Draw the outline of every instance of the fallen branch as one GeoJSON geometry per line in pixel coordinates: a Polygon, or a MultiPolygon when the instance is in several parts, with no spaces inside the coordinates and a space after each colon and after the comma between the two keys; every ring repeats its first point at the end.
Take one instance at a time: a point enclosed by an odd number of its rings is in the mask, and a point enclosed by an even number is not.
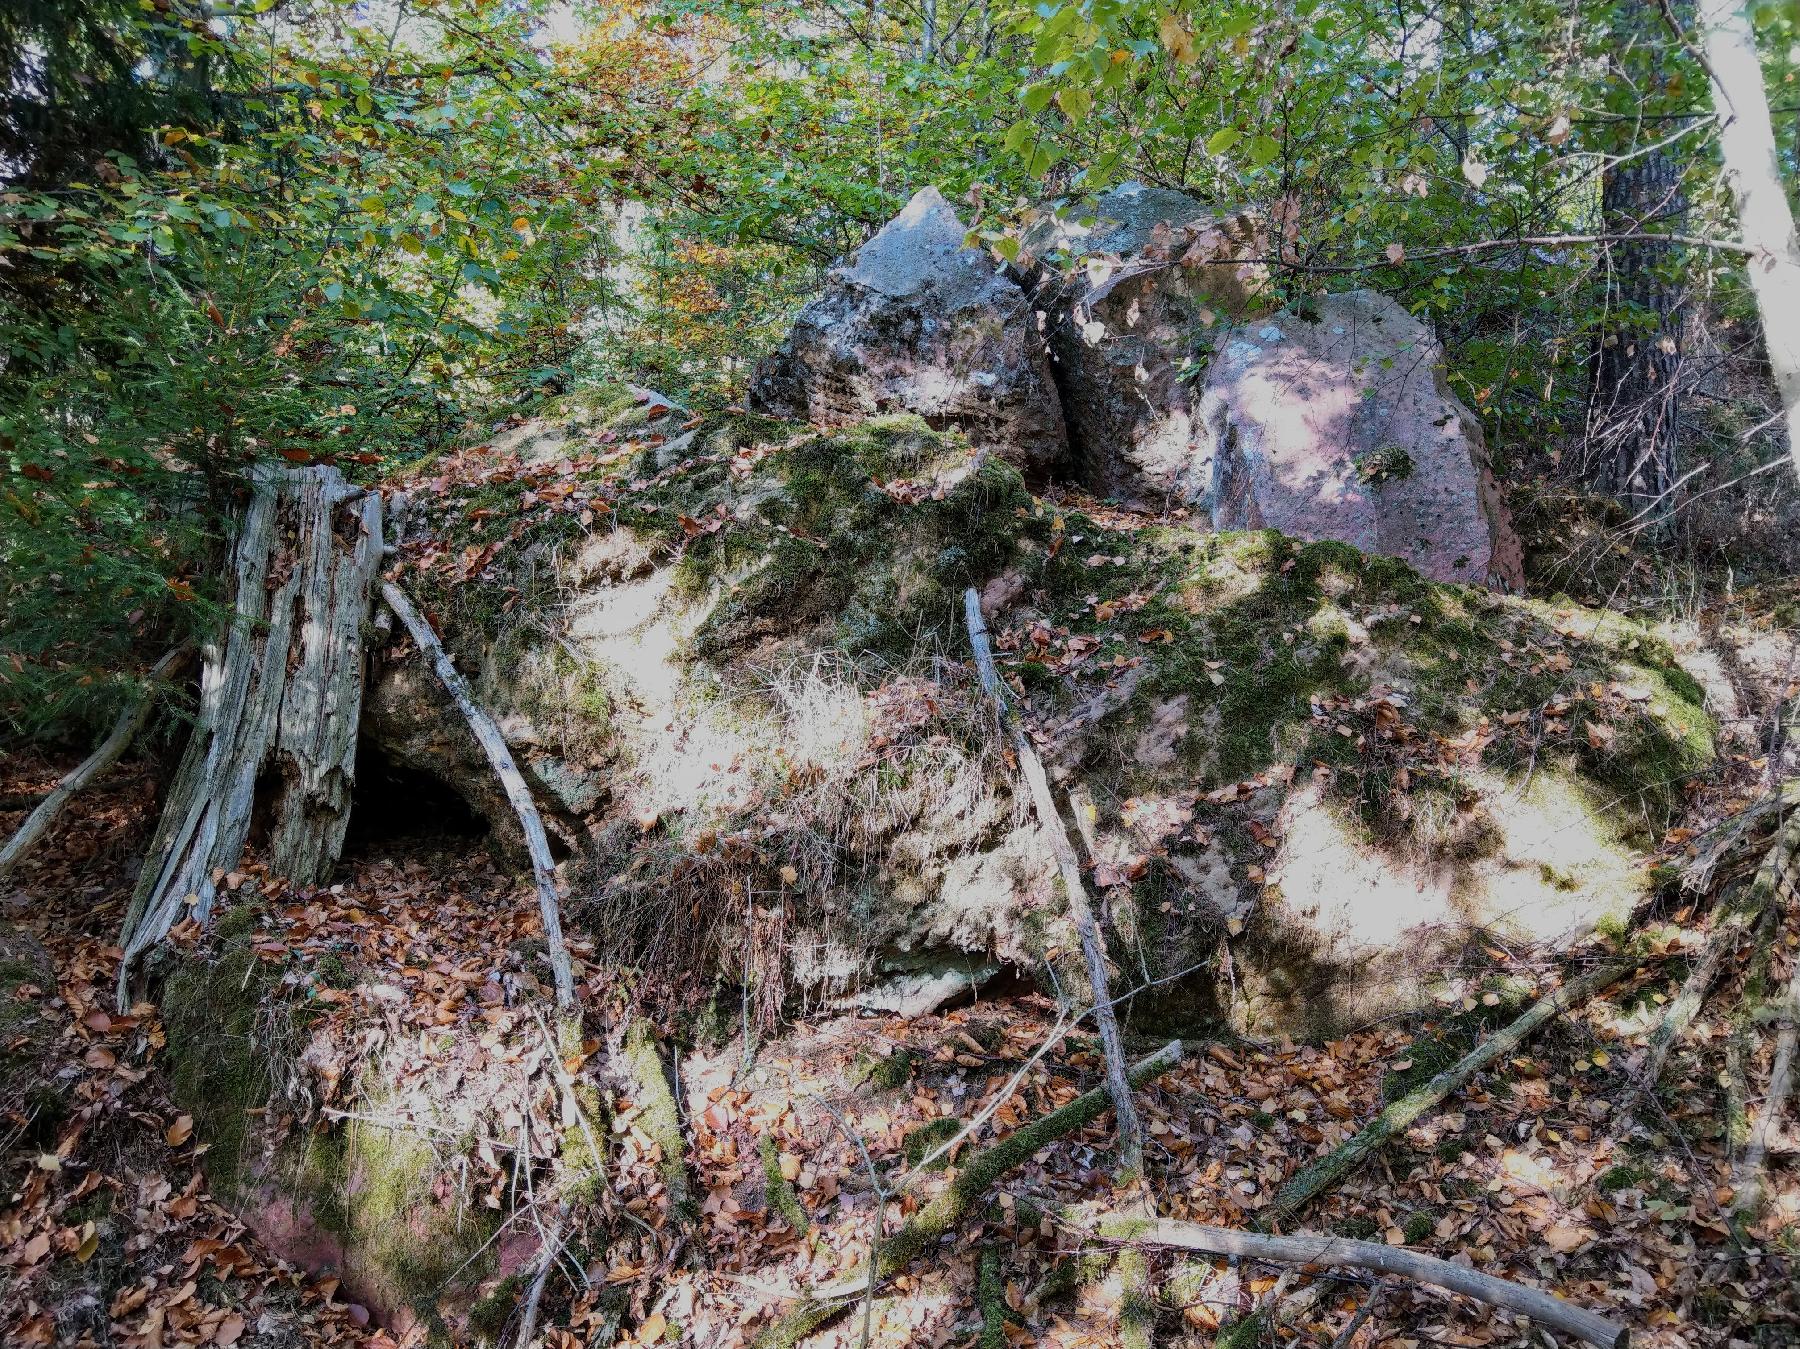
{"type": "Polygon", "coordinates": [[[1118,1218],[1097,1225],[1097,1234],[1108,1239],[1201,1252],[1206,1254],[1305,1266],[1370,1269],[1449,1290],[1607,1349],[1627,1349],[1629,1330],[1612,1320],[1559,1299],[1550,1293],[1475,1271],[1469,1267],[1399,1247],[1326,1235],[1273,1236],[1165,1219],[1118,1218]]]}
{"type": "Polygon", "coordinates": [[[1800,814],[1786,821],[1776,835],[1744,896],[1727,907],[1677,997],[1671,1002],[1651,1039],[1640,1081],[1641,1090],[1655,1089],[1669,1052],[1695,1018],[1728,955],[1735,954],[1742,939],[1757,923],[1777,894],[1785,870],[1800,844],[1800,814]]]}
{"type": "Polygon", "coordinates": [[[976,1349],[1008,1349],[1005,1330],[1007,1307],[1005,1297],[1001,1257],[998,1248],[989,1243],[980,1249],[977,1266],[976,1301],[982,1316],[982,1327],[976,1349]]]}
{"type": "Polygon", "coordinates": [[[531,859],[545,940],[554,977],[558,1009],[567,1010],[575,1005],[572,962],[562,933],[554,868],[542,820],[528,787],[492,717],[476,703],[465,681],[435,633],[399,586],[384,581],[381,591],[384,601],[404,625],[422,654],[429,656],[438,677],[458,707],[503,786],[521,826],[531,859]]]}
{"type": "Polygon", "coordinates": [[[1303,1170],[1279,1192],[1269,1216],[1270,1221],[1291,1215],[1333,1185],[1370,1155],[1464,1085],[1476,1072],[1512,1051],[1549,1019],[1584,1002],[1637,968],[1638,962],[1626,959],[1609,962],[1564,985],[1538,1002],[1506,1028],[1494,1034],[1454,1065],[1388,1107],[1355,1136],[1303,1170]]]}
{"type": "Polygon", "coordinates": [[[1081,875],[1079,860],[1054,800],[1043,765],[1010,702],[993,660],[978,591],[971,586],[964,594],[966,626],[982,686],[997,707],[1001,721],[1009,733],[1040,824],[1050,841],[1072,920],[1076,928],[1094,999],[1094,1009],[1105,1059],[1108,1089],[1113,1099],[1120,1141],[1121,1172],[1132,1176],[1141,1168],[1142,1136],[1131,1093],[1123,1045],[1109,989],[1104,950],[1081,875]]]}
{"type": "Polygon", "coordinates": [[[804,1237],[810,1229],[810,1219],[800,1200],[793,1184],[782,1172],[779,1146],[775,1134],[764,1132],[758,1138],[758,1150],[764,1176],[765,1207],[779,1215],[797,1235],[804,1237]]]}
{"type": "MultiPolygon", "coordinates": [[[[789,1349],[849,1306],[873,1284],[900,1271],[928,1247],[959,1224],[996,1180],[1054,1141],[1098,1119],[1111,1102],[1110,1089],[1097,1087],[973,1156],[953,1177],[945,1188],[893,1234],[880,1240],[880,1255],[869,1274],[803,1295],[789,1311],[754,1340],[755,1349],[789,1349]]],[[[1129,1069],[1128,1082],[1139,1087],[1173,1068],[1182,1058],[1182,1043],[1177,1039],[1129,1069]]]]}
{"type": "Polygon", "coordinates": [[[1689,893],[1704,894],[1711,892],[1718,869],[1741,850],[1744,839],[1772,817],[1778,817],[1800,810],[1800,777],[1785,782],[1740,811],[1707,830],[1695,843],[1693,856],[1681,869],[1681,885],[1689,893]]]}
{"type": "Polygon", "coordinates": [[[166,679],[187,656],[189,649],[185,644],[170,651],[157,662],[121,712],[106,738],[84,761],[62,778],[32,811],[0,851],[0,880],[4,880],[28,851],[46,834],[72,798],[91,782],[114,766],[146,723],[153,708],[155,687],[166,679]]]}
{"type": "Polygon", "coordinates": [[[1752,1129],[1743,1155],[1733,1174],[1733,1214],[1740,1221],[1752,1221],[1761,1214],[1765,1192],[1764,1175],[1773,1128],[1780,1117],[1793,1086],[1796,1051],[1800,1044],[1800,959],[1796,957],[1786,991],[1785,1002],[1778,1010],[1781,1015],[1769,1087],[1763,1106],[1752,1129]]]}
{"type": "Polygon", "coordinates": [[[519,1331],[515,1341],[516,1349],[528,1349],[536,1331],[542,1297],[550,1275],[561,1255],[564,1245],[563,1233],[568,1214],[568,1204],[559,1207],[552,1227],[543,1246],[539,1267],[533,1279],[523,1308],[519,1331]]]}

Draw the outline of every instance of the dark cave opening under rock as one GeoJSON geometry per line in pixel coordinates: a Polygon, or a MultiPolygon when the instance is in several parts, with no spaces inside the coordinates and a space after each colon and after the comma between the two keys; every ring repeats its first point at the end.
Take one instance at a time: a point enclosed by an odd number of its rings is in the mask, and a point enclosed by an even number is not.
{"type": "Polygon", "coordinates": [[[366,737],[359,745],[350,819],[342,854],[344,860],[413,851],[454,843],[485,843],[491,834],[488,821],[440,777],[397,761],[366,737]]]}

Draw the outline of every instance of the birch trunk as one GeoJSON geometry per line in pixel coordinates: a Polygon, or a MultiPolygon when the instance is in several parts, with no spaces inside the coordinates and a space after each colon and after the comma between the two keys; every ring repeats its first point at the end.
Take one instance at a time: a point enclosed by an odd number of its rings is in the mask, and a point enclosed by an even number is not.
{"type": "Polygon", "coordinates": [[[1743,243],[1756,251],[1747,267],[1761,319],[1768,359],[1786,418],[1789,454],[1800,475],[1800,254],[1792,212],[1785,193],[1761,65],[1744,0],[1701,0],[1698,11],[1702,42],[1712,84],[1715,108],[1722,119],[1720,147],[1725,173],[1732,192],[1743,243]]]}
{"type": "Polygon", "coordinates": [[[334,467],[259,468],[228,556],[235,589],[234,611],[225,632],[205,651],[198,721],[171,790],[124,923],[120,1000],[124,1003],[133,963],[189,912],[203,923],[211,914],[217,876],[238,867],[254,828],[266,827],[265,856],[271,872],[302,885],[322,880],[336,861],[348,823],[363,683],[364,635],[382,552],[380,497],[348,484],[334,467]]]}

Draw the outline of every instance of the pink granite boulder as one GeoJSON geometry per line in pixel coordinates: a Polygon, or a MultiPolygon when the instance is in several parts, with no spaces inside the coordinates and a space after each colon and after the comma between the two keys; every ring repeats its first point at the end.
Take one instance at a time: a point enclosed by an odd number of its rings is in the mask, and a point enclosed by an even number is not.
{"type": "Polygon", "coordinates": [[[1191,490],[1220,530],[1269,528],[1310,540],[1337,539],[1368,552],[1402,558],[1431,580],[1521,588],[1522,550],[1490,469],[1479,421],[1446,387],[1443,349],[1424,325],[1391,299],[1367,289],[1321,297],[1305,319],[1287,311],[1222,332],[1195,398],[1191,490]]]}

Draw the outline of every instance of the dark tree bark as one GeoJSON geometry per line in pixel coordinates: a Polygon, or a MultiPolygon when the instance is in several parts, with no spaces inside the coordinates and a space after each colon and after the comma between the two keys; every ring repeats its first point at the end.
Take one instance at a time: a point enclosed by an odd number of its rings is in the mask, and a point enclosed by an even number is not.
{"type": "MultiPolygon", "coordinates": [[[[1586,467],[1593,486],[1654,519],[1666,519],[1673,510],[1679,458],[1679,398],[1684,298],[1675,246],[1663,243],[1629,242],[1613,245],[1607,259],[1607,329],[1601,333],[1594,356],[1588,425],[1586,467]]],[[[1638,150],[1626,145],[1604,173],[1602,187],[1602,231],[1610,236],[1679,230],[1687,210],[1680,163],[1668,147],[1638,150]]],[[[1620,73],[1630,55],[1651,66],[1637,81],[1654,91],[1664,83],[1656,13],[1650,2],[1628,9],[1622,23],[1620,73]]]]}
{"type": "MultiPolygon", "coordinates": [[[[1615,322],[1602,336],[1596,356],[1589,425],[1589,463],[1595,486],[1634,507],[1664,517],[1673,507],[1673,487],[1678,475],[1679,383],[1684,290],[1671,272],[1675,262],[1673,245],[1629,241],[1612,247],[1608,305],[1615,322]]],[[[1610,235],[1680,228],[1675,219],[1686,211],[1677,162],[1666,150],[1656,150],[1608,170],[1603,186],[1603,230],[1610,235]]]]}

